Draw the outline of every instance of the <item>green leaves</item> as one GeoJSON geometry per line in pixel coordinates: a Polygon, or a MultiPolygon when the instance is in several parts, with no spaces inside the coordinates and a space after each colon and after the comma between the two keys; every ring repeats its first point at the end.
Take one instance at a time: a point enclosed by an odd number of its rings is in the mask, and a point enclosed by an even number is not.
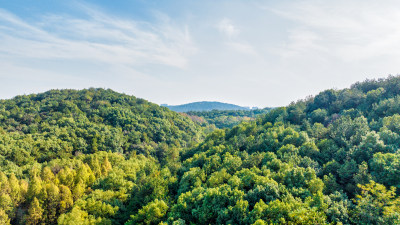
{"type": "MultiPolygon", "coordinates": [[[[255,120],[241,123],[231,129],[214,130],[201,142],[203,131],[187,117],[143,100],[102,89],[50,91],[42,94],[17,97],[11,100],[0,100],[0,224],[29,224],[272,224],[400,224],[400,201],[395,188],[400,186],[400,158],[397,152],[400,139],[399,92],[396,88],[400,82],[399,77],[386,80],[360,83],[346,90],[327,90],[314,97],[275,109],[255,120]]],[[[229,120],[228,115],[219,118],[215,111],[202,115],[217,120],[229,120]]]]}
{"type": "Polygon", "coordinates": [[[127,222],[126,225],[133,224],[154,225],[156,225],[160,223],[165,216],[167,211],[169,207],[168,206],[163,200],[160,201],[157,199],[142,207],[144,208],[140,209],[136,215],[132,216],[132,220],[127,222]]]}
{"type": "Polygon", "coordinates": [[[35,197],[34,197],[29,208],[27,217],[26,222],[29,225],[35,225],[40,223],[43,219],[43,211],[44,211],[41,207],[37,198],[35,197]]]}
{"type": "Polygon", "coordinates": [[[359,188],[361,188],[361,194],[356,196],[355,202],[357,206],[354,211],[352,219],[353,222],[359,224],[398,224],[400,221],[400,198],[396,197],[395,190],[393,187],[389,190],[386,189],[386,187],[373,181],[368,184],[364,185],[359,185],[359,188]]]}

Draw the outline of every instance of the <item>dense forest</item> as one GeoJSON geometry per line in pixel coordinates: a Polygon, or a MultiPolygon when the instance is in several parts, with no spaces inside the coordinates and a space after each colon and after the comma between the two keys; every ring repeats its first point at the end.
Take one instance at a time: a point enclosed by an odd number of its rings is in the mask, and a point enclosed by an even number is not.
{"type": "Polygon", "coordinates": [[[0,101],[0,224],[6,224],[10,222],[14,224],[56,224],[75,224],[68,219],[75,219],[76,224],[121,222],[129,220],[131,212],[129,204],[139,207],[146,198],[152,198],[146,194],[148,182],[155,182],[163,176],[173,180],[173,176],[166,175],[167,170],[161,170],[162,166],[168,164],[172,171],[177,170],[179,166],[177,160],[181,149],[191,147],[203,138],[202,128],[187,117],[141,99],[107,90],[99,89],[89,89],[80,91],[70,90],[53,90],[42,94],[22,96],[0,101]],[[130,200],[131,192],[141,189],[147,197],[130,200]],[[76,212],[82,217],[74,217],[76,212]]]}
{"type": "Polygon", "coordinates": [[[186,116],[137,98],[102,89],[74,90],[53,90],[42,94],[21,96],[0,102],[0,224],[189,224],[400,224],[400,151],[400,76],[391,76],[385,79],[363,81],[342,90],[326,90],[313,97],[294,102],[286,107],[275,108],[253,120],[244,121],[232,128],[217,129],[205,136],[203,128],[186,116]]]}
{"type": "Polygon", "coordinates": [[[243,121],[248,121],[253,120],[257,117],[270,111],[272,108],[266,108],[262,109],[242,110],[222,110],[200,111],[190,111],[185,113],[194,121],[198,123],[202,126],[205,127],[209,126],[208,130],[212,130],[211,126],[221,129],[226,128],[231,128],[236,125],[243,121]]]}

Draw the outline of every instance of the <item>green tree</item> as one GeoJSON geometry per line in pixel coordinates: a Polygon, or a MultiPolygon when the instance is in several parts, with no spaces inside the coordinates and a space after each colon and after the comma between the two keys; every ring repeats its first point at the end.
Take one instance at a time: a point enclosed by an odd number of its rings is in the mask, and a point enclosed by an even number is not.
{"type": "Polygon", "coordinates": [[[14,205],[11,198],[8,194],[4,193],[3,193],[1,194],[0,195],[0,209],[2,209],[11,217],[13,217],[14,211],[14,205]]]}
{"type": "Polygon", "coordinates": [[[126,224],[139,224],[154,225],[159,224],[166,214],[167,211],[169,207],[168,206],[163,200],[159,200],[157,199],[152,202],[151,202],[138,211],[137,215],[132,216],[132,220],[126,224]]]}
{"type": "Polygon", "coordinates": [[[57,215],[57,213],[59,209],[60,198],[59,194],[59,189],[55,184],[51,183],[45,185],[45,189],[46,195],[45,199],[43,199],[45,203],[44,206],[45,206],[44,215],[44,220],[49,224],[54,224],[57,220],[58,213],[57,215]]]}
{"type": "Polygon", "coordinates": [[[375,177],[376,181],[377,181],[386,185],[391,186],[399,187],[400,185],[400,154],[396,153],[395,154],[387,153],[386,154],[380,153],[376,153],[373,157],[370,162],[371,175],[375,177]]]}
{"type": "Polygon", "coordinates": [[[90,225],[99,224],[100,221],[101,223],[101,218],[100,220],[96,220],[96,219],[88,215],[88,213],[82,210],[78,207],[74,207],[69,214],[62,214],[58,219],[58,224],[61,225],[90,225]]]}
{"type": "Polygon", "coordinates": [[[2,209],[0,209],[0,224],[6,225],[10,225],[10,220],[8,216],[4,210],[2,209]]]}
{"type": "Polygon", "coordinates": [[[75,201],[81,197],[85,192],[86,186],[82,181],[78,183],[77,183],[73,189],[72,194],[74,202],[75,201]]]}
{"type": "Polygon", "coordinates": [[[352,221],[357,224],[400,224],[400,199],[396,197],[395,188],[393,187],[389,190],[386,189],[386,187],[378,183],[372,181],[365,185],[357,185],[362,190],[360,195],[357,195],[354,200],[356,207],[352,215],[352,221]]]}
{"type": "Polygon", "coordinates": [[[39,224],[42,220],[43,211],[44,211],[41,207],[39,202],[37,198],[35,197],[34,197],[31,203],[29,208],[28,213],[26,220],[26,223],[29,225],[34,225],[39,224]]]}
{"type": "Polygon", "coordinates": [[[60,185],[60,205],[60,214],[62,214],[64,213],[72,207],[73,203],[73,199],[72,194],[70,190],[67,186],[63,185],[60,185]]]}
{"type": "Polygon", "coordinates": [[[14,173],[12,173],[9,178],[10,192],[10,196],[15,205],[18,205],[23,199],[23,190],[21,190],[21,188],[20,184],[18,180],[15,176],[14,173]]]}
{"type": "Polygon", "coordinates": [[[28,200],[33,200],[34,198],[39,196],[42,191],[42,182],[40,178],[41,177],[34,176],[30,181],[29,187],[28,189],[27,196],[28,200]]]}
{"type": "Polygon", "coordinates": [[[112,168],[112,166],[108,159],[107,155],[104,159],[102,166],[102,173],[105,175],[107,175],[108,171],[110,171],[112,168]]]}

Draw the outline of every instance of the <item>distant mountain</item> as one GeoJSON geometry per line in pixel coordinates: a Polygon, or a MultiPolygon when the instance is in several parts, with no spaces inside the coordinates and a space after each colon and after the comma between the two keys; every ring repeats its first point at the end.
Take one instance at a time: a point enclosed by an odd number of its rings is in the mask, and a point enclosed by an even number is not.
{"type": "Polygon", "coordinates": [[[250,108],[248,107],[244,107],[232,104],[225,103],[219,102],[201,101],[203,102],[196,102],[180,105],[170,105],[164,104],[160,105],[170,109],[177,112],[202,111],[221,110],[250,110],[250,108]]]}

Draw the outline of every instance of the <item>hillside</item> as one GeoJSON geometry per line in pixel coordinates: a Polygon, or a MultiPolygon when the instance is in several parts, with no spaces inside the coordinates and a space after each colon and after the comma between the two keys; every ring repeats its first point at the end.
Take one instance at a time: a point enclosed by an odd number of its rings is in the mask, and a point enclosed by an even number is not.
{"type": "MultiPolygon", "coordinates": [[[[7,100],[0,100],[0,224],[5,224],[9,221],[14,224],[36,224],[40,223],[51,224],[57,223],[60,215],[71,210],[73,204],[81,209],[90,211],[92,206],[82,204],[100,204],[106,211],[93,217],[83,215],[83,224],[103,222],[108,223],[112,221],[106,218],[118,212],[118,218],[129,219],[129,213],[124,216],[124,210],[120,208],[133,187],[140,187],[138,179],[146,183],[147,175],[158,168],[160,164],[168,164],[171,169],[178,166],[176,158],[181,148],[191,146],[203,138],[201,128],[186,117],[147,101],[108,90],[91,88],[86,90],[52,90],[44,93],[20,96],[7,100]],[[89,197],[114,199],[112,203],[104,205],[102,201],[84,201],[89,197]]],[[[73,207],[72,213],[81,212],[73,207]]]]}
{"type": "Polygon", "coordinates": [[[230,129],[217,129],[203,138],[203,129],[187,117],[141,99],[102,89],[74,90],[55,90],[36,95],[18,96],[13,99],[0,101],[0,224],[172,224],[351,224],[400,224],[400,197],[397,189],[400,185],[400,76],[385,79],[364,81],[342,90],[326,90],[313,97],[295,102],[286,107],[275,108],[253,120],[245,121],[230,129]]]}
{"type": "Polygon", "coordinates": [[[8,140],[0,143],[3,149],[7,149],[6,145],[11,139],[16,141],[20,147],[1,152],[1,156],[15,163],[20,166],[25,165],[31,160],[42,162],[61,157],[69,157],[82,153],[87,154],[99,151],[109,151],[127,154],[133,151],[145,154],[151,154],[160,145],[186,146],[199,140],[200,127],[187,118],[157,105],[135,97],[117,93],[111,90],[97,89],[89,89],[81,91],[67,90],[54,90],[43,93],[24,96],[18,96],[10,100],[0,100],[0,132],[5,134],[1,137],[8,140]]]}
{"type": "Polygon", "coordinates": [[[265,108],[263,109],[241,110],[222,110],[200,111],[190,111],[186,113],[192,120],[206,127],[213,126],[220,129],[227,128],[231,128],[236,125],[243,121],[248,121],[253,120],[257,117],[270,111],[272,108],[265,108]]]}
{"type": "Polygon", "coordinates": [[[237,105],[219,102],[201,101],[203,102],[196,102],[180,105],[168,105],[164,104],[161,106],[164,106],[176,112],[182,112],[197,111],[201,111],[222,110],[250,110],[250,108],[246,107],[239,106],[237,105]]]}
{"type": "Polygon", "coordinates": [[[400,199],[396,190],[400,185],[400,154],[398,150],[400,146],[400,77],[389,77],[388,79],[372,80],[354,84],[351,88],[342,90],[327,90],[312,98],[299,101],[288,106],[275,109],[253,122],[242,123],[230,130],[218,130],[208,136],[204,142],[182,155],[182,179],[180,189],[181,195],[171,213],[175,218],[183,218],[196,224],[388,224],[400,224],[400,199]]]}

